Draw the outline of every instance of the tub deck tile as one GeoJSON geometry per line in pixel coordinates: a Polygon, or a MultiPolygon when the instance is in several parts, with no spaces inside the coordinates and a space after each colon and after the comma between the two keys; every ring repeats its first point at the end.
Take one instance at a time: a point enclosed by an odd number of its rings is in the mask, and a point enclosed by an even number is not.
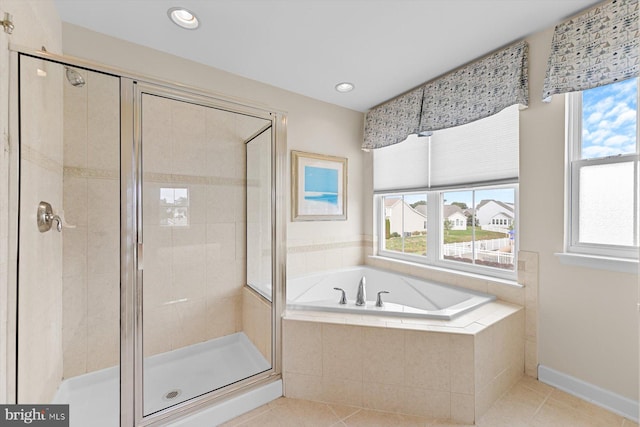
{"type": "Polygon", "coordinates": [[[283,316],[284,319],[303,321],[360,326],[386,327],[396,329],[418,330],[459,334],[475,334],[511,315],[523,307],[517,305],[498,300],[486,304],[473,311],[452,320],[432,319],[426,318],[367,315],[348,313],[327,312],[312,310],[286,310],[283,316]]]}

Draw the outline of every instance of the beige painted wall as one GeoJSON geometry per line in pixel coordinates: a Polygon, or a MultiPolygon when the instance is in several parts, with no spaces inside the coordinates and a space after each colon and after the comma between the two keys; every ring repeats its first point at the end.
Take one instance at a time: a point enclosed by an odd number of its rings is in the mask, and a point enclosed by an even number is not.
{"type": "MultiPolygon", "coordinates": [[[[11,235],[8,218],[9,206],[7,202],[9,198],[8,189],[10,154],[17,149],[13,145],[16,140],[9,141],[8,125],[9,121],[9,43],[36,49],[45,46],[50,52],[61,53],[61,23],[52,1],[0,0],[0,13],[8,12],[12,14],[15,27],[12,36],[0,31],[0,133],[1,137],[0,145],[0,322],[0,402],[7,402],[15,391],[7,380],[7,369],[13,369],[12,360],[14,350],[6,340],[13,325],[9,317],[13,310],[8,308],[15,304],[15,296],[9,287],[8,276],[11,264],[15,264],[15,254],[9,252],[8,240],[11,235]]],[[[40,361],[24,390],[30,390],[29,401],[47,401],[51,396],[61,376],[62,365],[61,326],[61,271],[55,268],[45,271],[46,265],[31,272],[37,282],[37,275],[53,277],[45,293],[38,294],[39,300],[56,309],[48,309],[37,302],[33,308],[40,318],[51,324],[40,332],[44,348],[33,351],[34,357],[44,350],[53,355],[47,365],[40,361]]],[[[51,145],[46,141],[34,142],[25,163],[35,181],[45,177],[51,181],[47,196],[61,203],[62,195],[62,174],[59,153],[49,151],[50,146],[61,146],[62,128],[54,126],[50,129],[51,145]]],[[[46,123],[62,123],[57,117],[62,109],[45,108],[41,118],[46,123]]],[[[63,240],[56,235],[60,249],[63,240]]],[[[42,236],[32,236],[34,241],[42,236]]],[[[40,196],[32,193],[33,198],[40,196]]]]}
{"type": "Polygon", "coordinates": [[[529,71],[530,106],[520,114],[520,249],[539,253],[539,363],[634,400],[638,399],[638,316],[636,306],[638,291],[638,279],[636,275],[562,265],[554,253],[563,251],[564,191],[564,136],[565,126],[564,96],[554,96],[550,104],[541,103],[542,87],[553,30],[549,29],[528,38],[530,51],[529,71]]]}

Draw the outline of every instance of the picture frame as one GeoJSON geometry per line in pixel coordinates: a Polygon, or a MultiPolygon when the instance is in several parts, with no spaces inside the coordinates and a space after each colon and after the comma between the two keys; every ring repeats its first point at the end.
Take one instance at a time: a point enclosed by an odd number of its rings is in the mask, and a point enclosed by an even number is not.
{"type": "Polygon", "coordinates": [[[318,221],[347,220],[347,158],[291,150],[291,157],[292,217],[292,221],[318,221]]]}

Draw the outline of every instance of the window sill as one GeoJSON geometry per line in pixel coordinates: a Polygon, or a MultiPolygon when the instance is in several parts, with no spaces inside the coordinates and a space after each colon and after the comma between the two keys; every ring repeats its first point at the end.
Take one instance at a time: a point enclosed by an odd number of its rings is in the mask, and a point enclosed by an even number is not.
{"type": "Polygon", "coordinates": [[[562,252],[564,253],[555,253],[562,264],[590,268],[611,271],[634,274],[638,274],[639,260],[590,255],[562,252]]]}
{"type": "Polygon", "coordinates": [[[515,280],[503,278],[471,272],[448,268],[431,264],[425,264],[412,261],[378,255],[371,255],[367,258],[413,267],[415,267],[428,271],[428,270],[442,272],[450,274],[453,276],[460,276],[492,282],[517,288],[524,288],[524,285],[520,284],[515,280]]]}

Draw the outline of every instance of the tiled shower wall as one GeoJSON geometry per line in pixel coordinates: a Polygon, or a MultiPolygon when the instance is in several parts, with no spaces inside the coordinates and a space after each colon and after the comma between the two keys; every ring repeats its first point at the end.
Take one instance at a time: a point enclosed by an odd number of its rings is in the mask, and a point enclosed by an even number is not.
{"type": "Polygon", "coordinates": [[[243,305],[242,309],[243,323],[243,330],[247,336],[260,352],[265,359],[271,363],[272,355],[272,310],[271,303],[264,298],[258,293],[246,286],[243,290],[243,305]]]}
{"type": "Polygon", "coordinates": [[[63,324],[64,378],[116,365],[119,360],[119,306],[120,274],[119,270],[120,214],[119,82],[117,78],[79,69],[86,82],[84,87],[74,87],[64,80],[64,212],[67,222],[76,228],[63,229],[63,324]]]}
{"type": "Polygon", "coordinates": [[[245,205],[245,150],[243,136],[249,119],[236,114],[153,96],[145,95],[143,99],[143,160],[144,182],[143,193],[145,261],[144,274],[144,349],[147,356],[242,331],[242,288],[246,282],[245,271],[246,258],[245,205]],[[166,196],[173,191],[176,198],[173,204],[166,196]]]}
{"type": "MultiPolygon", "coordinates": [[[[144,229],[143,312],[144,352],[148,356],[237,332],[242,330],[242,288],[245,283],[246,246],[245,217],[245,139],[264,124],[262,120],[149,95],[143,95],[143,211],[144,229]]],[[[64,230],[64,378],[118,364],[119,358],[119,222],[120,200],[119,177],[119,88],[117,79],[91,72],[81,72],[88,82],[82,89],[65,84],[64,209],[67,221],[77,228],[64,230]]]]}

